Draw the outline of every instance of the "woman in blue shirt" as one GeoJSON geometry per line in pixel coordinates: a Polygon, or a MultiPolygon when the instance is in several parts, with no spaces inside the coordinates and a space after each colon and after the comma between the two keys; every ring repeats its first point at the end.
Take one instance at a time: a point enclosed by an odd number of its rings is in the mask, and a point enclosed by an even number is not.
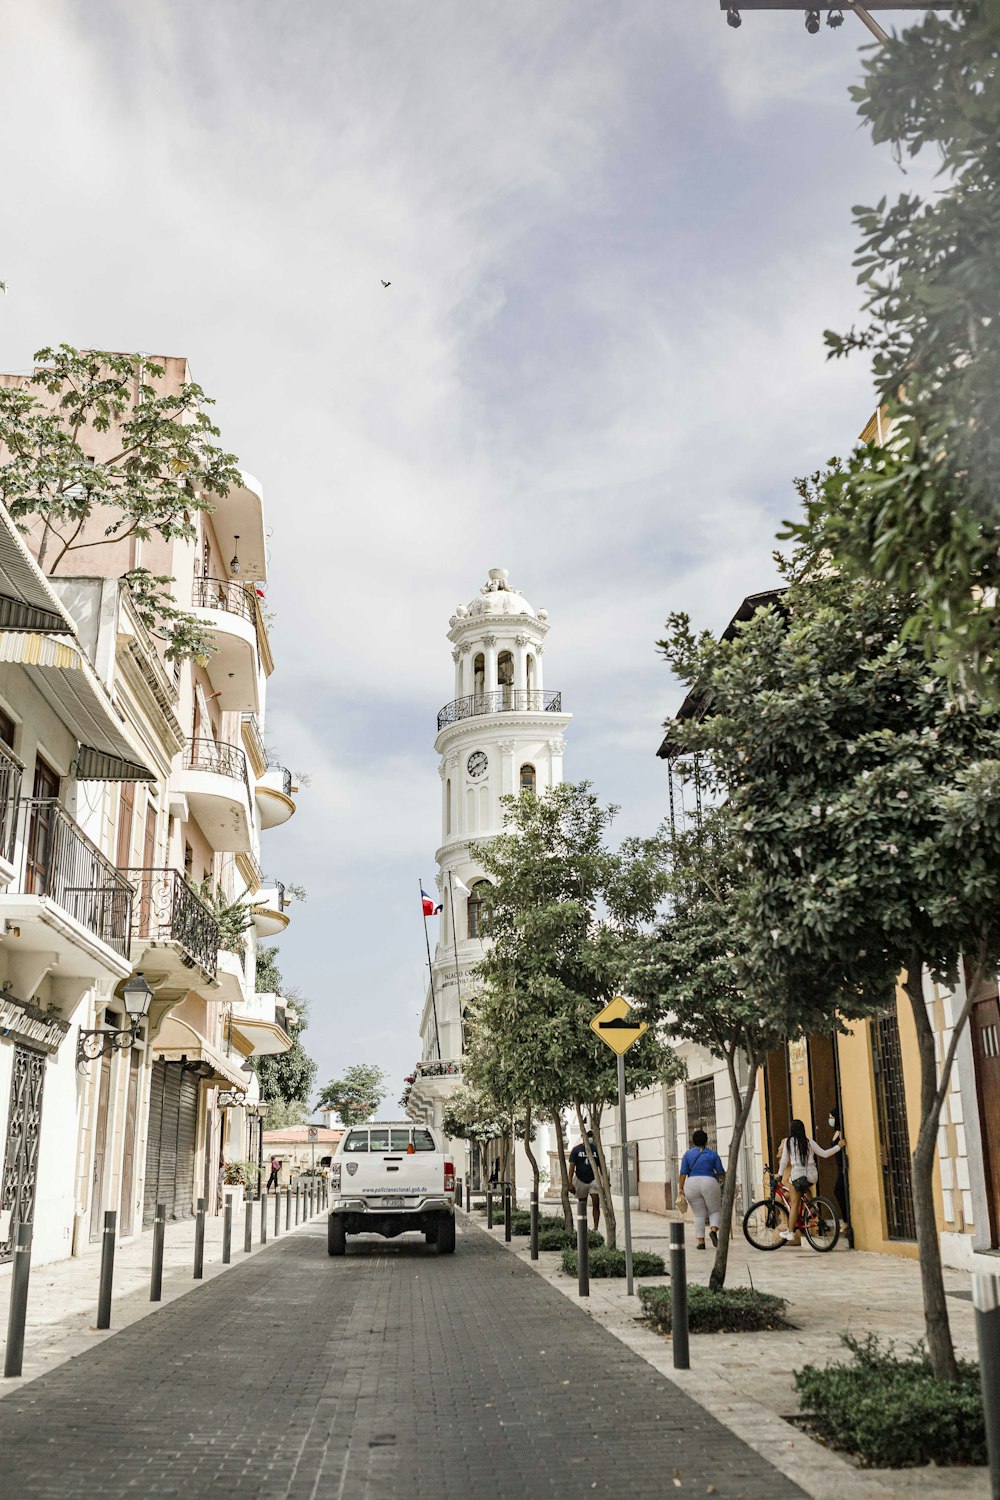
{"type": "Polygon", "coordinates": [[[694,1216],[697,1249],[705,1249],[705,1223],[707,1218],[713,1247],[718,1245],[718,1227],[721,1215],[722,1184],[726,1171],[718,1154],[708,1147],[708,1136],[704,1130],[696,1130],[692,1135],[692,1147],[686,1151],[681,1163],[679,1179],[679,1191],[683,1193],[694,1216]]]}

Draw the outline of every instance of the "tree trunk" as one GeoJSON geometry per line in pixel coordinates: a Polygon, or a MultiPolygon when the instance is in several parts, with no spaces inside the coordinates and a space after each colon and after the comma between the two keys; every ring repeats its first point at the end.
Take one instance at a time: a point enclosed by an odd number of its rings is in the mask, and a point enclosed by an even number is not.
{"type": "Polygon", "coordinates": [[[539,1166],[531,1145],[532,1108],[530,1102],[525,1107],[524,1144],[525,1152],[532,1169],[533,1179],[533,1190],[537,1197],[540,1191],[540,1173],[539,1166]]]}
{"type": "Polygon", "coordinates": [[[758,1059],[748,1055],[749,1079],[745,1091],[741,1092],[737,1077],[734,1053],[728,1053],[726,1059],[735,1114],[735,1122],[729,1148],[726,1176],[723,1188],[719,1240],[709,1283],[711,1291],[720,1290],[725,1284],[738,1172],[739,1156],[756,1089],[757,1073],[760,1064],[758,1059]]]}
{"type": "Polygon", "coordinates": [[[593,1104],[589,1106],[590,1127],[594,1138],[594,1151],[592,1151],[584,1124],[581,1106],[578,1102],[575,1106],[582,1139],[588,1160],[595,1172],[603,1218],[606,1244],[611,1249],[616,1248],[616,1219],[612,1202],[605,1155],[600,1130],[600,1107],[593,1104]]]}
{"type": "Polygon", "coordinates": [[[560,1193],[566,1229],[573,1231],[574,1227],[568,1177],[568,1168],[561,1114],[557,1109],[552,1115],[553,1124],[555,1128],[557,1141],[560,1176],[560,1193]]]}
{"type": "Polygon", "coordinates": [[[904,987],[909,999],[917,1033],[921,1070],[920,1125],[916,1148],[912,1154],[911,1179],[928,1351],[935,1374],[941,1379],[955,1381],[959,1375],[949,1323],[940,1248],[933,1198],[933,1168],[940,1106],[933,1029],[927,1013],[922,991],[923,955],[916,949],[911,956],[904,987]]]}

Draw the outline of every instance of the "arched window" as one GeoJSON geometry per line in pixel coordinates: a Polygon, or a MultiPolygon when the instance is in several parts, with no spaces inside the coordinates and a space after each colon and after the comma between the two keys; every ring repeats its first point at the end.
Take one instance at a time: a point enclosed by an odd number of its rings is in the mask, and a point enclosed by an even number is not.
{"type": "Polygon", "coordinates": [[[500,695],[500,702],[502,709],[510,711],[514,706],[514,659],[511,651],[505,650],[500,652],[497,661],[497,678],[500,695]]]}
{"type": "Polygon", "coordinates": [[[485,657],[483,653],[475,655],[473,666],[473,696],[480,699],[485,695],[485,657]]]}
{"type": "Polygon", "coordinates": [[[482,938],[483,934],[482,925],[482,913],[484,889],[490,883],[486,881],[478,881],[472,887],[467,902],[467,911],[468,921],[467,932],[469,938],[482,938]]]}
{"type": "Polygon", "coordinates": [[[536,685],[536,666],[534,654],[528,653],[526,660],[526,685],[529,696],[528,701],[528,707],[533,710],[534,706],[530,695],[534,692],[536,685]]]}
{"type": "Polygon", "coordinates": [[[520,769],[520,787],[522,791],[531,791],[533,794],[536,790],[536,774],[535,767],[530,764],[523,764],[520,769]]]}

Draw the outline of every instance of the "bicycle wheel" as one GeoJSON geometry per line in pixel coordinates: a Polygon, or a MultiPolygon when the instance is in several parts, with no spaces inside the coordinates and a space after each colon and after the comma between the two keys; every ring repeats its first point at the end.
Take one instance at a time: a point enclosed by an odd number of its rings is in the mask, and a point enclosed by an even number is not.
{"type": "Polygon", "coordinates": [[[832,1251],[839,1239],[840,1231],[838,1210],[826,1200],[821,1198],[804,1201],[802,1219],[805,1235],[813,1249],[820,1252],[832,1251]]]}
{"type": "Polygon", "coordinates": [[[786,1207],[777,1200],[765,1199],[753,1203],[744,1215],[743,1224],[744,1236],[754,1248],[764,1251],[774,1250],[782,1246],[781,1232],[787,1228],[788,1220],[786,1207]]]}

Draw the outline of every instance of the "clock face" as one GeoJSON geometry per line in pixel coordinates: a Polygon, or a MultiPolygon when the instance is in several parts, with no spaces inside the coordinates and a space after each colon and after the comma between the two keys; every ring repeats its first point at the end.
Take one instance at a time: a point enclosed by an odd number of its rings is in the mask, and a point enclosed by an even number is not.
{"type": "Polygon", "coordinates": [[[471,754],[467,763],[467,770],[470,777],[477,779],[484,775],[488,767],[488,759],[486,753],[481,751],[476,751],[471,754]]]}

